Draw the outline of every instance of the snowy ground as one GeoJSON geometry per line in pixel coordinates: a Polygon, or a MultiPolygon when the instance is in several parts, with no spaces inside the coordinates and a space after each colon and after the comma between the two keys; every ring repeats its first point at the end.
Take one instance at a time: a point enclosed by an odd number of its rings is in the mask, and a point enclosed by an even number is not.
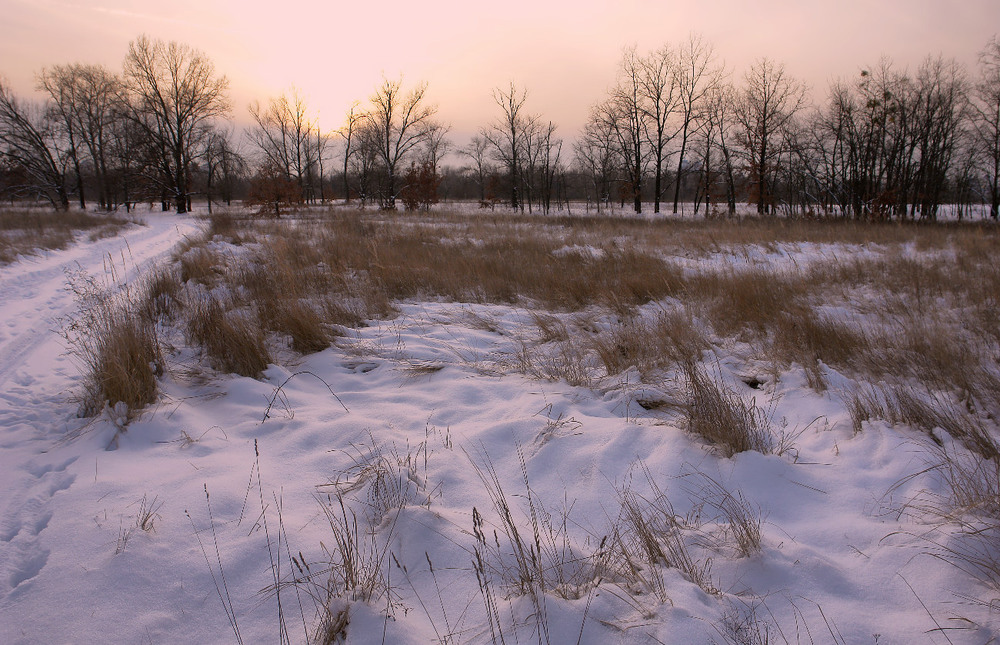
{"type": "Polygon", "coordinates": [[[266,642],[304,640],[317,624],[311,584],[283,585],[280,610],[273,583],[297,576],[291,557],[316,565],[337,547],[326,511],[341,514],[335,491],[342,490],[358,516],[361,558],[388,546],[388,594],[375,603],[340,598],[332,605],[348,607],[348,643],[492,642],[504,642],[613,643],[787,642],[792,643],[987,643],[996,638],[1000,616],[981,601],[994,596],[935,553],[924,519],[899,511],[900,503],[940,484],[923,471],[930,459],[923,436],[876,421],[855,437],[840,392],[850,383],[832,370],[823,395],[808,388],[802,371],[788,371],[756,391],[742,382],[748,366],[734,357],[719,356],[718,376],[766,410],[776,432],[794,440],[794,448],[779,456],[748,452],[724,459],[684,431],[677,415],[641,407],[644,397],[670,397],[671,383],[652,393],[627,374],[591,390],[527,377],[510,368],[531,325],[531,313],[518,307],[404,302],[399,317],[362,328],[326,351],[271,367],[260,380],[228,376],[205,378],[188,350],[178,345],[157,403],[119,435],[114,419],[78,420],[72,394],[81,379],[57,332],[57,320],[75,308],[64,272],[78,268],[125,282],[167,255],[176,242],[199,227],[196,220],[154,213],[121,236],[22,261],[0,271],[0,643],[157,643],[266,642]],[[593,581],[603,541],[621,526],[621,490],[656,500],[658,488],[684,523],[689,553],[709,574],[702,588],[668,566],[646,573],[651,583],[627,585],[609,573],[593,581]],[[546,563],[562,563],[566,583],[552,594],[517,595],[494,579],[497,624],[492,627],[473,563],[477,548],[500,572],[512,551],[490,493],[491,469],[511,506],[513,523],[533,542],[533,504],[546,563]],[[715,484],[746,500],[762,516],[762,551],[743,557],[733,544],[715,484]],[[482,516],[485,540],[479,543],[473,515],[482,516]],[[769,634],[769,640],[753,640],[753,628],[769,634]]]}

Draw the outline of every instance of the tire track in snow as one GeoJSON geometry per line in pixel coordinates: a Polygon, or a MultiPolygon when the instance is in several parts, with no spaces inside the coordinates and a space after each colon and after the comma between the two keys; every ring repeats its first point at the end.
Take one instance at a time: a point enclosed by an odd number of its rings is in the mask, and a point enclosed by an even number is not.
{"type": "Polygon", "coordinates": [[[108,262],[125,263],[125,280],[130,281],[172,249],[184,234],[196,230],[193,222],[165,216],[151,225],[129,231],[117,237],[74,246],[65,251],[49,253],[42,262],[47,266],[30,271],[17,264],[0,270],[0,311],[4,311],[5,329],[0,329],[0,391],[17,368],[24,364],[28,356],[48,338],[57,320],[73,311],[76,305],[73,294],[66,289],[67,272],[81,269],[91,275],[99,276],[105,272],[108,262]]]}
{"type": "Polygon", "coordinates": [[[74,294],[67,288],[67,272],[81,270],[100,279],[113,262],[119,282],[133,282],[146,270],[169,253],[182,238],[198,229],[195,221],[174,216],[151,215],[147,226],[132,229],[117,237],[73,246],[0,269],[0,408],[0,501],[0,602],[17,597],[46,566],[50,552],[40,538],[54,515],[49,503],[56,494],[70,489],[76,477],[69,469],[77,458],[71,445],[56,446],[67,418],[67,393],[80,377],[65,353],[64,340],[54,331],[60,318],[72,313],[77,305],[74,294]]]}

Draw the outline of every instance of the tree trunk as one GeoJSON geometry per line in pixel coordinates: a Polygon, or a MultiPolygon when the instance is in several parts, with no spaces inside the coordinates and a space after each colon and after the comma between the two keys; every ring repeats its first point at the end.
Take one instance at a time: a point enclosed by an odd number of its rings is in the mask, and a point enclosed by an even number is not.
{"type": "Polygon", "coordinates": [[[680,157],[678,162],[677,175],[675,181],[675,189],[673,201],[673,214],[677,214],[678,210],[679,195],[683,169],[683,165],[687,141],[688,137],[687,133],[688,127],[688,122],[685,120],[682,133],[682,145],[680,151],[680,157]]]}

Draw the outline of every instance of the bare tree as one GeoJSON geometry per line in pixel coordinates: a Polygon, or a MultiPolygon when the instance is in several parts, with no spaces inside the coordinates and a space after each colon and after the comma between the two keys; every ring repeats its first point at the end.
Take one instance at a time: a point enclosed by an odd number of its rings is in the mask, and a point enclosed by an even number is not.
{"type": "Polygon", "coordinates": [[[479,198],[481,206],[486,205],[486,185],[487,177],[494,171],[489,161],[488,153],[490,143],[481,135],[476,135],[470,140],[469,144],[458,152],[469,159],[471,163],[471,169],[475,177],[476,184],[479,190],[479,198]]]}
{"type": "Polygon", "coordinates": [[[355,180],[355,190],[363,206],[377,193],[376,174],[379,158],[379,134],[369,120],[363,119],[353,126],[352,144],[349,154],[345,154],[345,177],[353,176],[355,180]]]}
{"type": "Polygon", "coordinates": [[[318,130],[313,119],[309,115],[305,101],[294,87],[289,94],[271,98],[265,109],[256,101],[248,107],[255,124],[247,132],[247,136],[260,155],[260,163],[281,174],[285,179],[297,183],[301,197],[308,200],[312,191],[312,180],[318,164],[319,149],[314,135],[318,130]]]}
{"type": "Polygon", "coordinates": [[[575,160],[577,165],[589,179],[594,189],[594,195],[598,211],[604,206],[610,206],[613,183],[617,180],[618,158],[614,127],[600,112],[602,106],[595,106],[584,128],[583,134],[574,145],[575,160]]]}
{"type": "Polygon", "coordinates": [[[685,166],[685,157],[689,140],[695,123],[702,124],[706,122],[699,119],[704,99],[721,81],[723,70],[715,64],[715,56],[713,47],[704,41],[701,36],[692,34],[686,44],[679,50],[676,71],[676,83],[678,91],[678,110],[680,118],[680,147],[673,200],[673,213],[677,214],[681,183],[685,166]]]}
{"type": "MultiPolygon", "coordinates": [[[[667,160],[667,146],[677,134],[676,130],[670,132],[670,119],[678,107],[680,88],[677,81],[679,77],[677,66],[680,61],[671,47],[666,45],[646,57],[635,59],[640,69],[634,70],[638,75],[640,94],[637,98],[637,106],[644,114],[643,126],[647,129],[645,136],[650,146],[653,157],[654,189],[654,212],[658,213],[663,192],[663,177],[664,165],[667,160]]],[[[626,58],[635,56],[634,51],[627,51],[626,58]]]]}
{"type": "Polygon", "coordinates": [[[67,210],[69,206],[69,197],[66,174],[67,156],[60,133],[41,107],[20,102],[4,83],[0,80],[0,156],[6,159],[7,163],[17,168],[29,183],[12,192],[25,192],[32,191],[44,197],[58,209],[67,210]]]}
{"type": "Polygon", "coordinates": [[[78,111],[80,103],[78,96],[78,86],[73,66],[56,66],[40,73],[37,78],[38,89],[46,92],[49,96],[47,116],[52,125],[65,142],[67,159],[73,165],[77,195],[81,209],[86,210],[86,202],[83,172],[81,166],[80,134],[78,124],[78,111]]]}
{"type": "Polygon", "coordinates": [[[754,63],[745,75],[745,85],[737,96],[735,115],[740,126],[739,136],[748,162],[758,213],[762,214],[773,208],[772,180],[777,162],[782,151],[780,145],[783,129],[806,104],[806,87],[800,82],[788,76],[783,65],[764,58],[754,63]]]}
{"type": "Polygon", "coordinates": [[[527,131],[536,118],[524,114],[524,107],[527,97],[527,91],[523,89],[519,91],[512,81],[507,90],[495,89],[493,93],[494,100],[502,111],[501,117],[482,130],[481,135],[491,146],[495,159],[506,167],[510,182],[510,205],[513,210],[521,207],[520,185],[523,160],[525,153],[527,131]]]}
{"type": "Polygon", "coordinates": [[[245,159],[239,151],[237,144],[233,142],[234,133],[231,128],[215,128],[209,133],[204,157],[205,175],[205,190],[209,213],[212,213],[213,198],[217,189],[220,197],[227,205],[231,205],[236,183],[246,176],[248,168],[245,159]]]}
{"type": "Polygon", "coordinates": [[[147,138],[151,155],[160,174],[164,190],[174,198],[177,213],[188,212],[190,198],[189,179],[192,164],[204,150],[205,125],[213,119],[226,116],[230,108],[226,93],[228,82],[225,77],[216,77],[213,63],[199,51],[175,42],[150,41],[145,35],[130,43],[124,64],[124,85],[129,97],[127,113],[130,119],[141,128],[147,138]]]}
{"type": "Polygon", "coordinates": [[[352,155],[356,153],[357,149],[354,145],[356,132],[365,119],[365,115],[360,109],[359,103],[355,102],[348,111],[345,123],[337,132],[344,141],[343,174],[343,187],[345,198],[345,203],[350,203],[349,166],[352,155]]]}
{"type": "Polygon", "coordinates": [[[88,160],[97,190],[99,207],[108,210],[112,208],[112,189],[109,176],[112,160],[109,156],[115,120],[119,118],[120,112],[117,108],[121,97],[121,80],[101,65],[72,64],[57,66],[44,70],[38,76],[39,87],[49,94],[51,101],[50,114],[56,117],[67,143],[70,157],[76,176],[77,190],[81,208],[85,208],[84,178],[84,165],[88,160]]]}
{"type": "Polygon", "coordinates": [[[979,66],[979,77],[975,86],[973,123],[975,135],[983,157],[983,175],[988,191],[987,199],[990,205],[990,216],[996,221],[1000,215],[1000,41],[995,36],[980,53],[979,66]]]}
{"type": "Polygon", "coordinates": [[[563,144],[562,139],[554,137],[556,126],[553,122],[549,121],[547,127],[543,129],[539,147],[541,163],[540,171],[541,177],[540,186],[542,207],[546,214],[550,213],[552,196],[555,185],[556,175],[559,169],[563,144]]]}
{"type": "Polygon", "coordinates": [[[377,150],[385,175],[379,199],[383,208],[394,210],[398,189],[398,167],[408,154],[427,140],[429,128],[437,107],[428,105],[425,100],[427,85],[423,82],[406,94],[402,89],[402,80],[392,81],[383,78],[383,83],[370,98],[371,108],[366,115],[366,119],[377,139],[378,146],[377,150]]]}
{"type": "Polygon", "coordinates": [[[615,134],[618,154],[621,160],[635,212],[642,213],[642,190],[651,156],[650,146],[647,146],[649,125],[648,116],[649,110],[645,108],[642,62],[633,48],[624,52],[620,65],[617,84],[612,90],[609,98],[592,111],[592,116],[603,122],[598,127],[607,128],[615,134]]]}

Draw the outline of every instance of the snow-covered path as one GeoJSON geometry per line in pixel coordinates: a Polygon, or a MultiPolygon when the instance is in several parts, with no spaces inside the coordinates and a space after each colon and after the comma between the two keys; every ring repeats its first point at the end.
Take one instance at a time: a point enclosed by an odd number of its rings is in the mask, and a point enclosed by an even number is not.
{"type": "Polygon", "coordinates": [[[130,281],[170,252],[179,240],[197,230],[197,220],[158,213],[146,215],[146,226],[132,226],[117,236],[93,242],[84,239],[66,250],[45,253],[0,269],[0,378],[0,587],[0,608],[13,599],[21,585],[36,576],[46,565],[50,551],[38,539],[51,520],[50,501],[54,495],[69,488],[78,476],[72,467],[76,459],[76,450],[62,441],[66,433],[84,426],[85,420],[75,418],[72,392],[79,379],[79,371],[67,354],[63,339],[57,332],[59,319],[75,311],[74,293],[67,286],[67,272],[83,271],[102,280],[112,269],[119,280],[130,281]]]}

